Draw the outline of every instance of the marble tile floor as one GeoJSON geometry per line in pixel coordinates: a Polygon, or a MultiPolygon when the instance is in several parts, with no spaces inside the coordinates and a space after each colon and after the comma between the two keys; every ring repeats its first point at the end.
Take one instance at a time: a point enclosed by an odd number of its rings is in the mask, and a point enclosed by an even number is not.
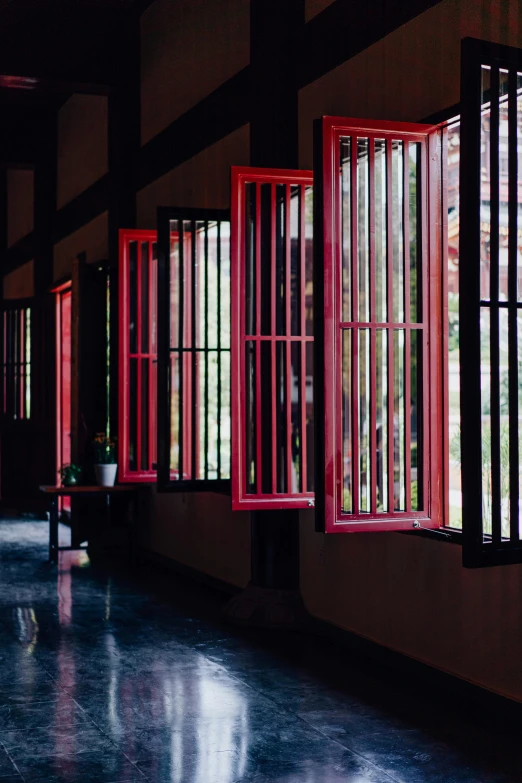
{"type": "Polygon", "coordinates": [[[46,564],[47,524],[42,522],[0,520],[0,783],[23,781],[30,783],[399,783],[513,783],[522,781],[522,763],[518,741],[467,717],[444,700],[435,701],[363,661],[350,660],[347,653],[321,640],[240,631],[220,623],[219,612],[227,597],[172,575],[155,577],[150,569],[137,574],[91,565],[85,553],[61,553],[58,567],[46,564]]]}

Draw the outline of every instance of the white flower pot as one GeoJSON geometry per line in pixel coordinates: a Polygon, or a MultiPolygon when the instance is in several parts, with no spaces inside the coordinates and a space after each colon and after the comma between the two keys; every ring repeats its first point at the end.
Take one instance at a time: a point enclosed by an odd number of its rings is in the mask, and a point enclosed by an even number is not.
{"type": "Polygon", "coordinates": [[[95,473],[98,486],[110,487],[114,486],[117,472],[117,463],[111,464],[95,464],[95,473]]]}

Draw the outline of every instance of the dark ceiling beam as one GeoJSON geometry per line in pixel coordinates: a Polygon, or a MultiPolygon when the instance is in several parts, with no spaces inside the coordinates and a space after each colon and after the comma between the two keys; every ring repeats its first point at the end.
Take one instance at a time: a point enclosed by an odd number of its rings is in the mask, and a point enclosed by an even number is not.
{"type": "MultiPolygon", "coordinates": [[[[337,0],[302,28],[292,43],[296,56],[296,89],[304,87],[390,33],[419,14],[438,4],[442,0],[337,0]]],[[[141,189],[250,121],[252,116],[252,103],[257,97],[253,94],[251,67],[247,66],[140,148],[136,189],[141,189]]],[[[54,241],[58,241],[95,218],[108,208],[108,179],[104,177],[56,213],[54,241]]],[[[11,270],[32,258],[31,237],[27,237],[20,243],[7,251],[6,269],[11,270]]],[[[143,0],[145,7],[149,4],[148,0],[143,0]]]]}
{"type": "Polygon", "coordinates": [[[9,274],[34,258],[34,233],[32,232],[24,237],[15,244],[5,250],[3,255],[1,271],[3,275],[9,274]]]}
{"type": "Polygon", "coordinates": [[[137,191],[166,173],[249,122],[251,113],[251,102],[257,97],[251,93],[251,67],[246,67],[231,78],[149,141],[141,148],[138,174],[137,191]]]}
{"type": "Polygon", "coordinates": [[[30,169],[34,168],[38,158],[38,147],[34,133],[21,131],[15,127],[0,126],[0,167],[5,168],[15,168],[30,169]]]}
{"type": "Polygon", "coordinates": [[[435,6],[443,0],[336,0],[305,25],[300,43],[297,49],[300,61],[298,67],[298,87],[301,89],[358,54],[417,16],[435,6]]]}

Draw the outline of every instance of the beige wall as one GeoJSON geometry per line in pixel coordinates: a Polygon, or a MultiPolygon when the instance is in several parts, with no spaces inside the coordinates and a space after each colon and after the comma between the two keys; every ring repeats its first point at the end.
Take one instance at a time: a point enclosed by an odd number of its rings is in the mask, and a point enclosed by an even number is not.
{"type": "Polygon", "coordinates": [[[305,0],[305,18],[306,22],[318,14],[334,2],[334,0],[305,0]]]}
{"type": "Polygon", "coordinates": [[[55,245],[54,250],[54,280],[58,281],[71,275],[73,259],[80,253],[85,252],[89,263],[100,261],[108,258],[108,216],[106,212],[101,215],[55,245]]]}
{"type": "MultiPolygon", "coordinates": [[[[460,546],[418,537],[383,533],[326,536],[313,532],[313,512],[301,512],[301,588],[308,610],[315,616],[487,688],[522,701],[522,566],[473,570],[462,569],[460,546]]],[[[440,4],[300,92],[300,166],[311,167],[312,120],[324,113],[415,121],[459,101],[459,40],[465,34],[522,46],[521,3],[496,0],[444,0],[440,4]]],[[[146,141],[248,62],[248,0],[232,0],[219,4],[211,0],[157,0],[142,18],[142,141],[146,141]],[[217,35],[216,7],[223,13],[223,34],[217,35]]],[[[231,513],[229,498],[213,495],[158,495],[152,492],[150,517],[142,529],[143,544],[150,550],[240,587],[250,576],[250,529],[248,513],[231,513]]],[[[249,130],[247,125],[157,180],[137,194],[139,227],[155,228],[157,205],[228,207],[230,165],[249,163],[249,130]]],[[[55,279],[69,274],[73,257],[85,250],[91,262],[107,256],[107,214],[55,245],[55,279]]],[[[307,0],[308,19],[327,3],[307,0]]],[[[70,161],[84,165],[80,155],[71,154],[70,161]]],[[[85,188],[86,174],[77,177],[85,188]]],[[[80,133],[79,145],[87,143],[80,133]]]]}
{"type": "Polygon", "coordinates": [[[29,298],[34,295],[34,263],[32,260],[5,276],[3,280],[3,295],[4,299],[10,299],[29,298]]]}
{"type": "Polygon", "coordinates": [[[7,174],[8,202],[8,248],[32,232],[34,224],[34,173],[30,170],[18,170],[10,169],[7,174]]]}
{"type": "Polygon", "coordinates": [[[210,208],[228,208],[230,204],[230,166],[235,165],[249,165],[249,126],[244,126],[166,174],[138,193],[137,200],[138,228],[156,229],[156,206],[176,206],[210,208]]]}
{"type": "Polygon", "coordinates": [[[141,79],[142,143],[145,143],[249,63],[249,0],[156,0],[142,16],[141,79]]]}
{"type": "Polygon", "coordinates": [[[506,696],[522,701],[522,673],[520,665],[522,653],[522,566],[514,566],[471,570],[462,568],[460,546],[396,533],[377,533],[325,536],[314,531],[313,514],[301,513],[301,590],[308,610],[315,616],[452,674],[506,696]]]}
{"type": "Polygon", "coordinates": [[[230,497],[210,493],[188,494],[167,493],[158,495],[154,492],[152,496],[151,515],[142,539],[143,545],[149,550],[193,568],[232,585],[243,587],[248,583],[250,576],[250,528],[249,515],[245,513],[232,513],[230,507],[230,497]]]}
{"type": "MultiPolygon", "coordinates": [[[[153,493],[151,511],[143,541],[146,548],[236,586],[243,587],[248,582],[250,573],[250,527],[248,514],[231,512],[229,497],[211,494],[157,494],[153,493]]],[[[246,165],[249,160],[249,127],[245,126],[179,166],[139,192],[137,198],[138,228],[156,228],[156,206],[179,206],[209,208],[226,208],[230,206],[230,165],[246,165]]]]}
{"type": "Polygon", "coordinates": [[[300,167],[307,168],[312,166],[312,124],[314,119],[323,115],[417,121],[456,104],[460,99],[460,39],[468,36],[522,47],[522,2],[515,0],[509,3],[504,0],[444,0],[442,2],[392,33],[385,38],[300,91],[299,100],[300,144],[300,167]]]}
{"type": "MultiPolygon", "coordinates": [[[[301,586],[305,603],[313,615],[438,668],[522,702],[522,674],[519,663],[522,656],[522,566],[470,570],[462,568],[460,546],[394,533],[384,533],[323,536],[314,532],[312,512],[301,513],[301,586]]],[[[300,92],[300,165],[304,168],[312,165],[312,119],[326,114],[383,119],[417,120],[457,103],[460,99],[460,38],[471,36],[522,47],[522,3],[496,0],[445,0],[300,92]]]]}
{"type": "Polygon", "coordinates": [[[74,94],[61,108],[58,117],[58,158],[57,181],[57,206],[60,208],[82,192],[105,174],[108,167],[108,115],[107,96],[74,94]]]}
{"type": "MultiPolygon", "coordinates": [[[[522,566],[473,570],[462,569],[460,546],[418,537],[384,533],[325,536],[314,532],[313,512],[301,512],[301,588],[308,610],[315,616],[491,690],[522,701],[522,566]]],[[[465,34],[522,46],[520,4],[478,0],[444,0],[440,4],[300,92],[300,163],[303,168],[312,166],[312,120],[323,114],[416,120],[459,102],[459,40],[465,34]]],[[[249,515],[231,513],[228,500],[214,496],[158,496],[154,498],[151,518],[143,540],[150,549],[241,587],[249,579],[249,515]]],[[[139,225],[154,228],[156,204],[227,206],[229,165],[248,162],[248,131],[246,127],[164,176],[138,195],[139,225]]],[[[307,15],[320,11],[319,4],[308,0],[307,15]]]]}

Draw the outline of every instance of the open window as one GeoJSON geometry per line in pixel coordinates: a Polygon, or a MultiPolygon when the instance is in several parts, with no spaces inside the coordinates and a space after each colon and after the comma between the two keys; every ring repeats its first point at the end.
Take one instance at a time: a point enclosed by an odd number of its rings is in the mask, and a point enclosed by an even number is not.
{"type": "Polygon", "coordinates": [[[230,213],[220,210],[158,208],[158,488],[163,491],[230,491],[231,448],[230,373],[230,213]]]}
{"type": "Polygon", "coordinates": [[[441,331],[442,302],[441,251],[440,135],[433,126],[326,117],[316,123],[315,187],[316,199],[314,230],[316,252],[314,270],[316,360],[315,364],[316,444],[316,502],[319,527],[329,533],[439,527],[441,523],[442,414],[441,331]]]}
{"type": "Polygon", "coordinates": [[[157,252],[156,231],[120,230],[119,285],[119,353],[120,382],[119,393],[119,437],[118,444],[119,480],[123,482],[152,482],[156,480],[156,456],[157,438],[156,415],[157,367],[157,252]]]}
{"type": "Polygon", "coordinates": [[[522,493],[520,438],[522,402],[522,264],[520,252],[520,196],[522,144],[522,51],[467,38],[462,45],[462,85],[466,86],[461,97],[460,248],[459,286],[460,290],[461,414],[463,562],[468,567],[522,563],[522,533],[520,525],[520,501],[522,493]]]}
{"type": "Polygon", "coordinates": [[[314,505],[313,432],[313,275],[313,173],[308,171],[277,170],[234,167],[232,171],[232,408],[233,414],[232,509],[265,509],[302,508],[314,505]]]}
{"type": "Polygon", "coordinates": [[[31,305],[22,301],[14,301],[10,303],[4,303],[3,316],[3,413],[4,419],[15,421],[30,419],[31,415],[31,305]]]}

